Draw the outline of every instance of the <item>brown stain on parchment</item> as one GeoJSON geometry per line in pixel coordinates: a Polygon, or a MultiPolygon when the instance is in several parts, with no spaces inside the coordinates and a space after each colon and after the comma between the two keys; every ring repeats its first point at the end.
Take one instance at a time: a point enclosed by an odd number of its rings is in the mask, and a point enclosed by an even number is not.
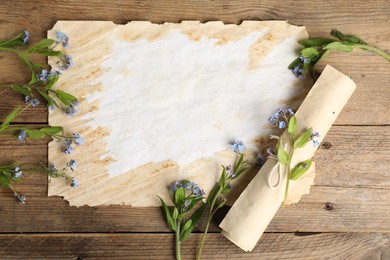
{"type": "MultiPolygon", "coordinates": [[[[126,25],[117,26],[110,22],[73,22],[59,21],[49,33],[49,38],[55,38],[56,31],[65,31],[70,37],[71,46],[65,51],[71,53],[74,59],[74,67],[63,75],[55,86],[79,97],[80,102],[78,114],[71,118],[67,118],[61,110],[50,111],[49,120],[50,125],[62,125],[67,130],[66,134],[78,133],[84,137],[86,141],[81,147],[75,147],[74,153],[70,156],[64,155],[61,150],[61,143],[54,141],[49,144],[49,161],[61,167],[72,158],[78,159],[79,167],[74,175],[79,181],[79,187],[72,190],[64,179],[50,179],[48,190],[49,196],[61,195],[73,205],[77,206],[88,205],[93,206],[100,205],[123,204],[135,206],[154,205],[159,205],[156,194],[169,201],[171,194],[167,188],[169,184],[176,180],[189,179],[199,184],[206,192],[210,190],[219,177],[221,169],[221,164],[225,165],[233,163],[237,155],[227,150],[218,152],[214,158],[201,158],[194,162],[181,166],[171,160],[146,164],[116,177],[110,177],[108,173],[108,166],[115,160],[106,156],[106,144],[103,138],[110,135],[110,130],[101,127],[96,129],[86,126],[89,120],[82,117],[99,109],[100,105],[100,99],[89,104],[84,96],[103,90],[103,85],[90,83],[104,74],[108,69],[101,69],[99,65],[111,54],[116,34],[123,41],[133,41],[145,40],[149,42],[153,42],[163,38],[173,30],[177,30],[193,41],[198,41],[204,37],[216,40],[215,45],[223,45],[229,42],[236,41],[255,31],[257,32],[267,29],[277,30],[277,26],[285,28],[291,28],[291,32],[300,33],[303,29],[280,22],[274,26],[273,22],[256,22],[246,21],[239,25],[225,25],[221,22],[211,22],[203,24],[196,22],[183,22],[179,24],[168,23],[163,25],[158,25],[147,22],[132,22],[126,25]]],[[[279,34],[269,33],[266,37],[268,45],[261,45],[260,38],[253,47],[253,59],[261,60],[264,56],[261,47],[268,46],[269,50],[275,46],[279,34]]],[[[255,169],[232,185],[238,188],[231,195],[230,204],[256,173],[255,169]]],[[[256,160],[256,152],[247,149],[246,156],[251,161],[256,160]]],[[[264,136],[254,140],[259,146],[264,140],[264,136]]],[[[253,68],[259,65],[258,61],[253,61],[248,68],[253,68]]],[[[55,65],[55,58],[50,58],[50,64],[55,65]]]]}

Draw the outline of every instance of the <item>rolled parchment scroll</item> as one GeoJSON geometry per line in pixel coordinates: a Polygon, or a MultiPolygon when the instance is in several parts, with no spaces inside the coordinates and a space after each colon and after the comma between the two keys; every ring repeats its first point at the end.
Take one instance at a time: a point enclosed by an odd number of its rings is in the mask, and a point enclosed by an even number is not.
{"type": "MultiPolygon", "coordinates": [[[[269,159],[257,174],[233,205],[230,210],[221,223],[222,234],[245,251],[252,251],[258,241],[268,225],[282,204],[284,197],[286,181],[286,176],[283,169],[276,160],[269,159]],[[280,176],[280,178],[275,178],[275,176],[280,176]]],[[[328,65],[323,72],[306,97],[296,114],[298,124],[297,135],[311,127],[321,135],[318,141],[322,141],[339,114],[354,91],[356,87],[355,83],[347,76],[328,65]]],[[[312,157],[317,149],[310,142],[305,147],[295,150],[292,160],[292,166],[298,163],[312,157]]]]}

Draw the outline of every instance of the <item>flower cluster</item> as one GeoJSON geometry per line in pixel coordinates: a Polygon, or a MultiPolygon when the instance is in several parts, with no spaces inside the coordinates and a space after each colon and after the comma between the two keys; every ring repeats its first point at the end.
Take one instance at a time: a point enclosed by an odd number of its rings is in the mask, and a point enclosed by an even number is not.
{"type": "MultiPolygon", "coordinates": [[[[67,70],[73,66],[73,59],[71,55],[53,49],[60,44],[65,48],[69,47],[69,38],[64,32],[57,32],[57,40],[48,39],[44,39],[33,45],[26,48],[22,47],[28,44],[30,39],[30,35],[28,31],[24,31],[12,39],[0,41],[1,51],[5,51],[16,55],[20,58],[30,71],[31,78],[28,84],[23,84],[18,83],[10,84],[2,84],[0,87],[4,88],[8,88],[24,96],[24,100],[26,104],[25,108],[19,107],[15,108],[5,119],[1,124],[0,131],[2,136],[15,135],[20,142],[25,142],[26,138],[37,139],[48,137],[64,140],[65,146],[63,151],[68,154],[72,153],[73,149],[71,144],[80,145],[84,143],[84,139],[78,134],[74,134],[69,137],[63,135],[63,127],[59,126],[48,126],[37,129],[33,129],[13,125],[10,123],[29,107],[37,107],[41,101],[33,95],[36,93],[46,100],[49,108],[59,107],[60,101],[65,107],[65,113],[70,116],[75,115],[78,102],[77,98],[70,94],[58,89],[51,89],[55,84],[64,71],[67,70]],[[58,57],[58,67],[57,71],[46,68],[50,66],[37,63],[32,59],[35,55],[40,55],[54,57],[58,57]]],[[[17,166],[13,164],[6,166],[0,166],[0,186],[11,189],[19,202],[24,204],[27,198],[20,193],[15,191],[12,184],[22,178],[22,175],[31,172],[43,173],[55,178],[64,178],[69,182],[71,187],[77,187],[78,183],[77,179],[70,177],[68,173],[73,173],[79,165],[75,159],[70,159],[62,170],[59,170],[52,164],[48,167],[42,163],[26,169],[23,165],[17,166]]]]}
{"type": "Polygon", "coordinates": [[[74,116],[77,113],[78,101],[76,101],[69,103],[70,104],[66,107],[65,111],[67,116],[70,117],[74,116]]]}
{"type": "Polygon", "coordinates": [[[312,131],[312,133],[310,139],[313,143],[313,147],[315,148],[319,146],[320,144],[320,142],[316,139],[314,138],[320,138],[320,133],[315,131],[312,131]]]}
{"type": "Polygon", "coordinates": [[[241,154],[244,152],[245,148],[245,147],[241,141],[237,140],[236,141],[232,141],[230,142],[231,148],[234,152],[241,154]]]}
{"type": "Polygon", "coordinates": [[[83,144],[85,141],[79,134],[73,133],[72,137],[71,138],[73,139],[65,139],[64,142],[63,152],[66,154],[72,154],[73,152],[73,147],[71,146],[72,142],[78,146],[83,144]]]}
{"type": "Polygon", "coordinates": [[[67,169],[69,168],[73,173],[77,166],[78,165],[76,160],[72,159],[73,160],[70,160],[62,170],[58,170],[54,165],[55,164],[50,164],[48,168],[47,167],[48,173],[48,175],[54,178],[56,178],[60,177],[65,178],[69,183],[70,181],[70,186],[75,189],[78,185],[78,181],[76,178],[72,177],[70,177],[67,173],[67,169]]]}
{"type": "Polygon", "coordinates": [[[205,195],[205,193],[203,189],[199,187],[196,183],[185,180],[181,182],[176,181],[171,184],[170,189],[172,192],[176,192],[179,188],[183,188],[187,191],[192,191],[192,194],[195,196],[199,197],[205,195]]]}
{"type": "Polygon", "coordinates": [[[32,98],[29,96],[25,96],[25,103],[28,105],[32,105],[30,106],[34,107],[38,106],[40,102],[39,101],[37,98],[32,98]]]}
{"type": "Polygon", "coordinates": [[[24,33],[22,37],[23,44],[26,45],[28,43],[29,39],[29,35],[28,31],[24,31],[24,33]]]}
{"type": "Polygon", "coordinates": [[[24,142],[27,136],[27,131],[23,129],[19,132],[21,133],[18,135],[18,139],[20,142],[24,142]]]}
{"type": "Polygon", "coordinates": [[[280,108],[276,110],[276,112],[270,117],[269,117],[268,121],[272,126],[277,127],[280,129],[282,129],[286,128],[289,118],[294,115],[294,113],[291,108],[280,108]]]}
{"type": "Polygon", "coordinates": [[[61,42],[64,48],[68,48],[69,46],[69,38],[65,33],[61,32],[57,32],[57,33],[56,37],[57,35],[56,45],[60,44],[61,42]]]}

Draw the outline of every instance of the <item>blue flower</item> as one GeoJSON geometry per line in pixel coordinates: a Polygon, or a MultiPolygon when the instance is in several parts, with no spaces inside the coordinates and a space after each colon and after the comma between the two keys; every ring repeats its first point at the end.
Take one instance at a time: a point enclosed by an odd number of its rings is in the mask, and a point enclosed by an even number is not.
{"type": "Polygon", "coordinates": [[[39,101],[37,98],[32,98],[29,96],[25,96],[25,103],[34,107],[38,106],[40,102],[39,101]]]}
{"type": "Polygon", "coordinates": [[[51,162],[48,169],[50,173],[55,173],[57,170],[54,164],[52,163],[51,162]]]}
{"type": "Polygon", "coordinates": [[[181,187],[183,187],[182,183],[181,183],[177,181],[176,181],[172,183],[170,187],[170,189],[172,192],[176,192],[177,189],[181,187]]]}
{"type": "Polygon", "coordinates": [[[74,172],[78,165],[76,160],[72,159],[67,163],[67,164],[72,171],[74,172]]]}
{"type": "Polygon", "coordinates": [[[18,139],[20,142],[24,142],[24,141],[27,136],[27,132],[25,130],[21,130],[20,134],[18,135],[18,139]]]}
{"type": "Polygon", "coordinates": [[[77,179],[73,178],[72,177],[72,181],[70,185],[72,188],[76,188],[78,186],[78,182],[77,179]]]}
{"type": "Polygon", "coordinates": [[[62,32],[58,32],[57,35],[57,39],[56,43],[57,45],[61,43],[62,43],[62,44],[64,48],[68,48],[69,46],[69,38],[66,34],[62,32]]]}
{"type": "Polygon", "coordinates": [[[22,36],[23,44],[27,45],[26,44],[28,43],[29,39],[29,35],[28,31],[24,31],[24,35],[22,36]]]}
{"type": "Polygon", "coordinates": [[[182,187],[186,190],[190,190],[195,183],[188,181],[183,181],[182,183],[182,187]]]}
{"type": "Polygon", "coordinates": [[[16,178],[20,178],[21,177],[23,172],[21,171],[20,167],[16,167],[14,170],[13,177],[16,178]]]}
{"type": "Polygon", "coordinates": [[[269,117],[268,121],[273,127],[277,127],[281,129],[285,128],[290,117],[294,115],[294,113],[291,108],[280,108],[276,110],[276,112],[270,117],[269,117]]]}
{"type": "Polygon", "coordinates": [[[74,143],[77,145],[81,145],[85,142],[84,140],[79,134],[73,133],[74,143]]]}
{"type": "Polygon", "coordinates": [[[186,199],[184,203],[184,205],[183,209],[186,210],[188,209],[188,207],[191,203],[191,201],[187,199],[186,199]]]}
{"type": "Polygon", "coordinates": [[[205,194],[204,190],[197,185],[195,185],[197,184],[193,185],[192,189],[192,193],[196,196],[199,196],[197,197],[201,196],[205,195],[205,194]]]}
{"type": "Polygon", "coordinates": [[[59,71],[65,71],[72,67],[73,65],[73,60],[71,55],[65,55],[63,59],[62,57],[62,65],[59,69],[61,70],[59,71]]]}
{"type": "Polygon", "coordinates": [[[305,56],[301,56],[299,57],[301,61],[305,64],[306,64],[310,63],[310,59],[303,57],[305,56]]]}
{"type": "Polygon", "coordinates": [[[65,112],[68,117],[70,117],[74,116],[77,112],[76,107],[74,105],[70,104],[68,105],[70,106],[66,107],[65,112]]]}
{"type": "Polygon", "coordinates": [[[42,70],[40,74],[37,75],[38,80],[44,82],[48,81],[48,77],[49,75],[47,70],[42,70]]]}
{"type": "Polygon", "coordinates": [[[292,69],[291,70],[296,77],[301,79],[304,78],[304,71],[301,66],[302,65],[298,65],[296,66],[292,69]]]}
{"type": "Polygon", "coordinates": [[[278,124],[278,128],[281,129],[285,128],[286,126],[286,122],[284,121],[280,121],[278,124]]]}
{"type": "Polygon", "coordinates": [[[267,152],[270,156],[274,156],[277,155],[275,151],[273,150],[275,149],[269,148],[266,150],[267,152]]]}
{"type": "Polygon", "coordinates": [[[260,168],[264,165],[265,161],[265,160],[261,153],[257,153],[259,154],[257,156],[258,160],[256,164],[256,167],[260,168]]]}
{"type": "Polygon", "coordinates": [[[311,140],[313,141],[313,148],[315,148],[319,146],[320,144],[320,142],[319,141],[314,139],[314,138],[318,138],[320,137],[320,133],[315,131],[312,131],[312,133],[310,139],[311,140]]]}
{"type": "Polygon", "coordinates": [[[19,193],[15,192],[14,195],[17,199],[20,204],[25,204],[26,198],[25,196],[19,193]]]}
{"type": "Polygon", "coordinates": [[[231,144],[231,148],[234,152],[242,154],[244,152],[245,148],[245,147],[241,141],[236,141],[229,143],[231,144]]]}
{"type": "Polygon", "coordinates": [[[65,145],[63,149],[63,151],[65,154],[69,154],[73,153],[73,149],[71,145],[71,140],[67,139],[65,139],[64,143],[65,145]]]}

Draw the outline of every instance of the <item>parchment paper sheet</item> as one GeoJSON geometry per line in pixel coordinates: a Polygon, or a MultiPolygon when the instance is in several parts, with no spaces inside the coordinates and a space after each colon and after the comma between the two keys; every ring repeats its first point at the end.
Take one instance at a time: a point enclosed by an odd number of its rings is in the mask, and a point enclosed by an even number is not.
{"type": "MultiPolygon", "coordinates": [[[[245,251],[251,251],[254,247],[282,204],[285,190],[286,181],[286,177],[282,168],[280,172],[282,178],[280,184],[277,188],[273,188],[268,185],[268,178],[270,174],[273,176],[279,171],[279,167],[274,167],[279,163],[275,160],[269,159],[246,188],[235,202],[221,223],[222,234],[245,251]]],[[[322,135],[318,141],[322,141],[330,128],[354,91],[356,87],[355,83],[345,75],[328,65],[324,70],[298,110],[296,114],[298,125],[297,134],[311,127],[322,135]]],[[[312,157],[316,150],[310,142],[303,148],[295,150],[292,160],[292,165],[296,164],[312,157]]],[[[299,185],[290,186],[290,192],[293,193],[295,189],[300,189],[299,185]]]]}
{"type": "MultiPolygon", "coordinates": [[[[308,37],[305,27],[291,25],[284,21],[245,21],[239,25],[216,22],[201,23],[197,21],[157,24],[144,21],[134,21],[124,25],[117,25],[108,21],[58,21],[48,33],[49,38],[55,39],[56,32],[62,31],[70,37],[69,48],[62,50],[73,56],[74,66],[63,74],[54,87],[69,92],[79,98],[78,113],[69,119],[60,109],[49,111],[49,125],[63,125],[67,134],[78,133],[86,139],[83,145],[75,148],[73,154],[65,155],[60,148],[64,146],[56,141],[49,143],[48,160],[60,169],[71,159],[76,159],[79,166],[72,175],[79,180],[79,186],[73,190],[64,179],[51,179],[48,186],[48,196],[62,196],[72,205],[78,206],[87,205],[91,206],[121,204],[143,207],[160,205],[157,194],[170,203],[171,193],[167,186],[175,180],[189,179],[196,182],[208,192],[217,180],[221,172],[221,165],[233,164],[236,156],[229,148],[229,141],[235,137],[247,144],[246,159],[254,159],[260,143],[272,130],[267,123],[267,118],[276,108],[288,105],[297,108],[311,86],[311,82],[298,80],[285,68],[297,56],[298,40],[308,37]]],[[[233,199],[241,191],[242,183],[233,183],[236,195],[232,194],[233,199]]],[[[56,57],[49,59],[49,64],[56,68],[56,57]]],[[[238,181],[245,182],[249,175],[238,181]]]]}

